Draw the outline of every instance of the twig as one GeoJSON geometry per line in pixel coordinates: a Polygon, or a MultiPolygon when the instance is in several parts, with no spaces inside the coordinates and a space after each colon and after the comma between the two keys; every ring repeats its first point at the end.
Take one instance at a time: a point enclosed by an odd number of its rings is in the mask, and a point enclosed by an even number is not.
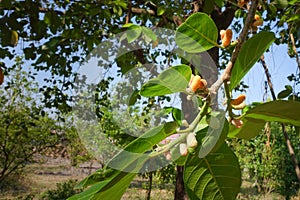
{"type": "Polygon", "coordinates": [[[248,34],[249,29],[254,17],[259,0],[253,0],[246,19],[245,22],[243,29],[240,35],[239,34],[238,42],[232,54],[231,58],[226,67],[221,77],[211,86],[210,91],[212,95],[216,95],[217,92],[220,87],[223,83],[227,84],[227,83],[230,79],[232,70],[237,58],[242,46],[245,41],[248,34]]]}
{"type": "Polygon", "coordinates": [[[299,70],[300,70],[300,61],[298,53],[296,47],[294,38],[293,33],[291,33],[289,34],[293,49],[293,50],[295,54],[296,60],[299,70]]]}
{"type": "MultiPolygon", "coordinates": [[[[286,127],[284,123],[281,123],[282,128],[285,139],[287,144],[288,150],[292,160],[295,170],[298,180],[299,184],[300,182],[300,169],[298,163],[298,161],[295,155],[294,149],[289,138],[289,136],[287,132],[286,127]]],[[[271,77],[269,71],[268,72],[268,67],[265,62],[264,59],[263,55],[260,60],[263,67],[265,71],[265,76],[266,74],[268,84],[272,95],[272,98],[274,101],[277,100],[274,90],[273,85],[271,81],[271,77]]]]}
{"type": "Polygon", "coordinates": [[[137,14],[147,14],[154,15],[155,17],[156,13],[155,11],[150,9],[136,8],[132,7],[134,8],[131,8],[131,12],[137,14]]]}
{"type": "Polygon", "coordinates": [[[271,76],[269,72],[268,67],[266,64],[265,59],[264,61],[264,56],[261,56],[260,61],[264,69],[267,80],[271,93],[273,100],[276,100],[276,97],[273,86],[271,79],[271,76]]]}
{"type": "Polygon", "coordinates": [[[128,0],[128,11],[127,12],[125,24],[128,24],[130,22],[131,14],[132,4],[131,0],[128,0]]]}

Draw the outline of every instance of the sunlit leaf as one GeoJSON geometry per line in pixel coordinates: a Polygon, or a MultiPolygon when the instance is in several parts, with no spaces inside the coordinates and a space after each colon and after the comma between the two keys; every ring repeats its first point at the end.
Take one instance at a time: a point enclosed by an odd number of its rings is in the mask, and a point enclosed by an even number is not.
{"type": "Polygon", "coordinates": [[[269,32],[265,31],[262,31],[252,37],[244,43],[238,56],[233,68],[231,75],[230,84],[230,88],[231,90],[235,88],[240,82],[242,79],[253,66],[259,59],[262,55],[269,47],[273,42],[275,40],[275,36],[274,33],[269,32]]]}
{"type": "Polygon", "coordinates": [[[146,97],[155,96],[161,96],[165,95],[179,92],[183,92],[185,91],[189,81],[191,77],[191,72],[192,74],[190,67],[186,65],[180,65],[169,68],[161,73],[157,78],[151,79],[143,85],[140,91],[141,95],[146,97]]]}
{"type": "Polygon", "coordinates": [[[217,45],[218,31],[218,30],[214,22],[207,14],[197,12],[199,13],[192,14],[184,23],[180,25],[176,32],[175,39],[178,46],[187,52],[196,53],[202,52],[208,50],[217,45]]]}

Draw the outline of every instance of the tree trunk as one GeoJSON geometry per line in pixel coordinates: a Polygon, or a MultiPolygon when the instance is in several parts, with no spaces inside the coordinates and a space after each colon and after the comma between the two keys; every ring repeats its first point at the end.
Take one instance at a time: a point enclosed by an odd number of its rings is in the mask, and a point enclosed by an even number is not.
{"type": "Polygon", "coordinates": [[[186,200],[188,199],[187,195],[185,191],[183,179],[183,175],[184,167],[182,166],[177,166],[176,169],[177,169],[176,172],[176,178],[175,193],[174,200],[186,200]]]}
{"type": "Polygon", "coordinates": [[[146,199],[149,200],[150,200],[151,196],[152,184],[153,174],[151,171],[149,174],[149,183],[147,192],[147,196],[146,199]]]}

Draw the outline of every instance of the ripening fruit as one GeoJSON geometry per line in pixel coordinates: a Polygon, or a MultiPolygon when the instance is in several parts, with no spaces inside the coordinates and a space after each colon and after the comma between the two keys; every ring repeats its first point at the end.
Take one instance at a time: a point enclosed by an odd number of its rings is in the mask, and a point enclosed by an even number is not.
{"type": "Polygon", "coordinates": [[[241,110],[246,107],[246,104],[244,100],[241,104],[236,105],[232,105],[232,108],[236,110],[241,110]]]}
{"type": "Polygon", "coordinates": [[[261,19],[257,20],[252,23],[252,27],[255,27],[263,25],[263,21],[264,20],[261,19]]]}
{"type": "Polygon", "coordinates": [[[201,82],[199,90],[200,89],[205,89],[207,86],[207,81],[205,79],[201,79],[201,82]]]}
{"type": "Polygon", "coordinates": [[[245,5],[245,1],[243,0],[238,0],[238,5],[239,7],[243,7],[245,5]]]}
{"type": "Polygon", "coordinates": [[[252,22],[251,27],[252,31],[255,31],[256,32],[258,28],[256,27],[259,26],[263,25],[263,19],[261,19],[261,16],[257,14],[255,14],[253,24],[252,22]]]}
{"type": "Polygon", "coordinates": [[[260,19],[260,15],[256,14],[255,13],[254,20],[256,21],[260,19]]]}
{"type": "Polygon", "coordinates": [[[233,34],[231,29],[227,29],[225,32],[224,37],[223,35],[223,39],[221,36],[222,40],[222,46],[225,47],[229,46],[231,42],[232,36],[233,34]]]}
{"type": "Polygon", "coordinates": [[[16,31],[12,30],[11,33],[11,44],[12,46],[16,46],[18,43],[18,33],[16,31]]]}
{"type": "Polygon", "coordinates": [[[190,84],[189,86],[191,91],[194,92],[195,92],[200,89],[205,89],[207,85],[207,82],[198,75],[194,76],[191,79],[190,84]]]}
{"type": "Polygon", "coordinates": [[[242,94],[240,95],[235,99],[232,99],[230,102],[232,106],[236,106],[241,104],[241,103],[245,101],[246,97],[246,95],[242,94]]]}
{"type": "Polygon", "coordinates": [[[240,119],[232,119],[231,122],[236,128],[241,128],[243,124],[243,121],[240,119]]]}
{"type": "Polygon", "coordinates": [[[186,140],[188,148],[196,148],[198,144],[197,140],[194,133],[189,133],[187,136],[186,140]]]}
{"type": "Polygon", "coordinates": [[[182,156],[186,156],[188,153],[188,149],[186,144],[185,143],[181,143],[179,146],[180,153],[182,156]]]}
{"type": "Polygon", "coordinates": [[[220,30],[220,34],[221,40],[224,38],[226,31],[224,30],[220,30]]]}
{"type": "Polygon", "coordinates": [[[0,84],[1,86],[4,81],[4,75],[2,69],[0,67],[0,84]]]}

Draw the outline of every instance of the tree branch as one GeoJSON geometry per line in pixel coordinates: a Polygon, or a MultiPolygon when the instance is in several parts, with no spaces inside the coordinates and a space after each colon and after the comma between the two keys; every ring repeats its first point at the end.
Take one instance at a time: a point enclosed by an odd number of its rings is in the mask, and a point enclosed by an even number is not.
{"type": "Polygon", "coordinates": [[[249,29],[254,17],[259,0],[253,0],[248,14],[243,28],[241,34],[239,35],[238,42],[232,54],[231,58],[226,67],[221,77],[212,85],[210,89],[211,95],[215,96],[218,90],[223,83],[227,84],[228,81],[230,81],[231,73],[232,70],[242,46],[245,41],[248,34],[249,29]]]}
{"type": "Polygon", "coordinates": [[[131,7],[131,12],[137,14],[148,14],[156,16],[156,12],[153,10],[149,9],[137,8],[133,7],[132,9],[131,7]]]}
{"type": "Polygon", "coordinates": [[[289,34],[293,49],[293,50],[295,54],[296,60],[299,70],[300,70],[300,61],[299,56],[297,51],[295,42],[294,38],[293,33],[291,33],[289,34]]]}
{"type": "Polygon", "coordinates": [[[129,0],[128,3],[128,11],[127,12],[125,24],[128,24],[130,22],[131,14],[132,4],[131,0],[129,0]]]}

